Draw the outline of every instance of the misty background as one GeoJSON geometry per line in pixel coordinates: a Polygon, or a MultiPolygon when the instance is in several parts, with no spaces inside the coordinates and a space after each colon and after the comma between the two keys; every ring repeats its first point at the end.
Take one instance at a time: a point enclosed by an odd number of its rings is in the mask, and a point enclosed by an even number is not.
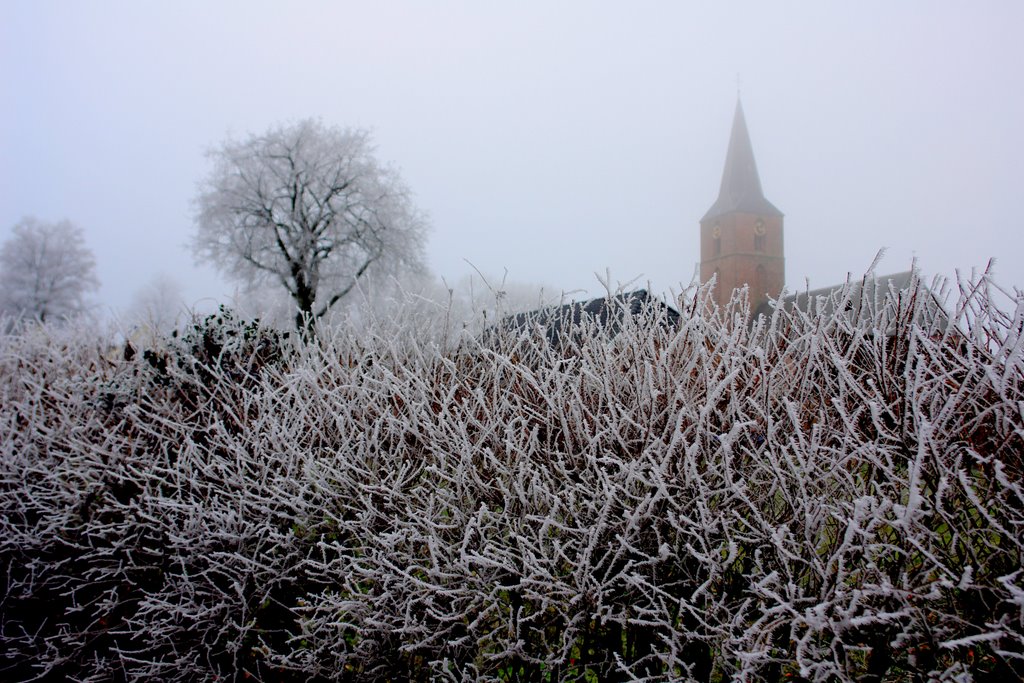
{"type": "Polygon", "coordinates": [[[210,171],[204,152],[230,135],[239,138],[312,115],[329,124],[372,128],[379,159],[395,163],[431,222],[426,258],[434,275],[454,284],[475,271],[584,296],[601,292],[594,271],[661,292],[678,291],[692,280],[699,257],[698,220],[716,199],[739,85],[765,194],[785,215],[787,288],[822,287],[865,272],[879,248],[889,248],[879,272],[905,271],[915,257],[926,276],[980,267],[996,256],[996,280],[1005,286],[1024,285],[1024,230],[1021,183],[1024,179],[1023,4],[1015,2],[800,3],[530,2],[499,6],[465,2],[326,3],[186,2],[6,2],[0,11],[0,241],[24,215],[79,224],[96,257],[102,309],[120,311],[160,279],[177,281],[187,304],[202,308],[231,297],[237,286],[195,263],[190,248],[197,185],[210,171]]]}

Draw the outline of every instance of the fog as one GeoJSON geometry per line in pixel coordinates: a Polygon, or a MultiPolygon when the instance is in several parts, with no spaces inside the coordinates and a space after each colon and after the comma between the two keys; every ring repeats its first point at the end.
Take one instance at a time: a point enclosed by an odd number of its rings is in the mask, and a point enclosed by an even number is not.
{"type": "Polygon", "coordinates": [[[927,276],[982,267],[994,256],[997,282],[1024,286],[1024,221],[1021,213],[1024,99],[1020,76],[1024,6],[1018,3],[876,2],[833,4],[534,2],[492,6],[483,3],[31,2],[0,4],[0,239],[24,215],[79,224],[96,255],[104,309],[124,310],[147,284],[163,276],[181,283],[188,303],[198,305],[230,297],[236,285],[195,264],[189,249],[197,184],[209,170],[203,152],[228,136],[262,132],[272,125],[314,115],[331,124],[372,128],[379,158],[394,162],[432,222],[427,255],[432,273],[452,283],[478,270],[581,295],[600,291],[595,271],[666,293],[692,281],[698,259],[698,221],[717,196],[738,90],[741,96],[766,197],[785,213],[786,279],[790,289],[825,286],[864,272],[880,248],[888,248],[880,272],[907,270],[914,258],[927,276]]]}

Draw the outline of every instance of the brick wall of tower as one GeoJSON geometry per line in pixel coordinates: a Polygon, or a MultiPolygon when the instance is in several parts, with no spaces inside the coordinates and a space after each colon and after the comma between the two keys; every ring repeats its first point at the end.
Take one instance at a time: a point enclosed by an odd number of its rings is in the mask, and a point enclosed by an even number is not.
{"type": "Polygon", "coordinates": [[[751,310],[754,311],[770,297],[777,297],[785,283],[784,268],[783,218],[779,216],[762,216],[746,213],[729,213],[701,223],[701,256],[700,277],[702,282],[707,282],[717,271],[719,275],[713,298],[722,307],[729,301],[734,289],[749,286],[751,310]],[[759,241],[756,228],[760,220],[765,233],[759,241]],[[717,224],[719,236],[716,241],[714,235],[717,224]]]}

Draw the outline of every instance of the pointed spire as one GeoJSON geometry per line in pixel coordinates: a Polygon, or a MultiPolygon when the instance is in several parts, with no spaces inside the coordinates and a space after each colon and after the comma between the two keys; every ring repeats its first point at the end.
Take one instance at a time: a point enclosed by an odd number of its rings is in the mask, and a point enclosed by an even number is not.
{"type": "Polygon", "coordinates": [[[737,102],[721,185],[718,199],[704,217],[701,222],[732,212],[741,212],[769,216],[782,216],[781,212],[764,197],[743,112],[741,101],[737,97],[737,102]]]}

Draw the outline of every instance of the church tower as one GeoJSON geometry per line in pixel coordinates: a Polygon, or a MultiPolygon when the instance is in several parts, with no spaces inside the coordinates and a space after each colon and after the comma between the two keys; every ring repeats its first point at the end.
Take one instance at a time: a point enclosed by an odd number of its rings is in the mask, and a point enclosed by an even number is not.
{"type": "Polygon", "coordinates": [[[768,297],[778,297],[784,284],[783,214],[764,197],[741,104],[738,99],[718,198],[700,221],[701,249],[700,280],[706,282],[717,275],[717,282],[713,296],[719,306],[727,305],[734,289],[748,285],[751,311],[756,313],[766,310],[768,297]]]}

